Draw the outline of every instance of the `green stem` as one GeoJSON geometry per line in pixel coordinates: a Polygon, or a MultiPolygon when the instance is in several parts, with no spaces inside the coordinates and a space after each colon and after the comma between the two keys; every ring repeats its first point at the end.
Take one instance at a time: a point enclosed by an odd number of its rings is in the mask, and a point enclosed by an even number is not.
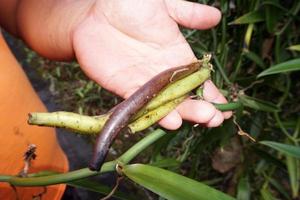
{"type": "Polygon", "coordinates": [[[151,133],[134,145],[121,156],[117,159],[113,161],[107,162],[103,165],[100,172],[91,171],[87,168],[85,168],[65,173],[35,177],[21,177],[4,175],[0,175],[0,182],[6,182],[12,185],[19,186],[43,186],[64,183],[88,177],[93,176],[106,172],[114,171],[117,163],[120,162],[123,164],[127,164],[138,154],[150,145],[167,133],[162,130],[158,129],[151,133]]]}
{"type": "Polygon", "coordinates": [[[293,6],[291,10],[291,15],[293,16],[289,16],[288,20],[285,23],[284,27],[282,27],[280,31],[276,32],[275,35],[279,35],[283,34],[292,21],[293,21],[300,9],[300,1],[296,2],[298,1],[295,1],[295,5],[293,6]]]}
{"type": "Polygon", "coordinates": [[[52,175],[43,176],[37,177],[21,177],[13,176],[8,180],[4,181],[1,175],[0,180],[2,182],[7,182],[15,186],[42,186],[58,184],[76,180],[88,177],[97,175],[101,173],[107,172],[114,171],[116,163],[115,161],[110,161],[112,162],[108,162],[104,163],[103,167],[102,167],[100,172],[92,171],[87,168],[85,168],[65,173],[59,173],[52,175]]]}
{"type": "Polygon", "coordinates": [[[227,85],[231,85],[231,83],[223,68],[220,63],[216,56],[213,56],[214,61],[217,67],[217,68],[221,74],[222,76],[222,77],[226,83],[227,85]]]}
{"type": "Polygon", "coordinates": [[[244,53],[243,50],[239,55],[237,63],[235,67],[235,71],[233,73],[231,80],[233,80],[234,83],[235,81],[237,76],[240,70],[242,63],[242,61],[244,53]]]}
{"type": "Polygon", "coordinates": [[[186,40],[196,33],[198,30],[190,30],[185,36],[185,38],[186,40]]]}
{"type": "Polygon", "coordinates": [[[291,85],[291,81],[289,75],[286,75],[286,87],[282,96],[280,99],[278,104],[276,105],[279,107],[281,107],[287,98],[289,94],[291,85]]]}
{"type": "Polygon", "coordinates": [[[126,164],[128,163],[142,151],[147,147],[153,143],[166,134],[166,132],[160,129],[156,129],[156,130],[152,132],[133,146],[127,151],[117,159],[120,162],[126,164]]]}
{"type": "Polygon", "coordinates": [[[281,45],[281,37],[280,35],[276,35],[275,40],[275,46],[274,50],[275,56],[275,61],[276,63],[280,63],[282,59],[281,58],[281,48],[282,50],[281,45]]]}
{"type": "Polygon", "coordinates": [[[295,142],[295,139],[291,136],[282,123],[279,117],[279,116],[278,112],[276,112],[274,113],[275,119],[283,133],[287,136],[287,138],[294,142],[295,142]]]}
{"type": "Polygon", "coordinates": [[[217,48],[217,41],[216,30],[215,29],[211,29],[211,32],[213,44],[213,52],[216,52],[217,48]]]}
{"type": "Polygon", "coordinates": [[[226,35],[227,22],[226,13],[223,13],[224,17],[222,17],[222,24],[221,28],[222,32],[221,43],[221,50],[224,50],[225,48],[226,41],[226,37],[227,33],[226,35]]]}
{"type": "Polygon", "coordinates": [[[293,134],[293,136],[296,140],[297,139],[300,131],[300,118],[298,118],[296,125],[295,130],[293,134]]]}
{"type": "Polygon", "coordinates": [[[215,107],[219,110],[225,112],[223,111],[228,111],[235,110],[241,107],[242,105],[242,103],[238,101],[236,102],[232,102],[224,104],[214,104],[215,107]]]}

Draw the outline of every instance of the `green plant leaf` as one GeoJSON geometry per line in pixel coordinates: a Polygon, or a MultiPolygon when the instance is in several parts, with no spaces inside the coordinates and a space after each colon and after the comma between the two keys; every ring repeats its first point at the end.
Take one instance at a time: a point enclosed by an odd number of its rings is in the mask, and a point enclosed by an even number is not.
{"type": "Polygon", "coordinates": [[[267,28],[269,33],[273,33],[279,20],[283,15],[283,13],[279,8],[272,5],[265,5],[265,20],[267,28]]]}
{"type": "Polygon", "coordinates": [[[285,8],[278,3],[278,1],[270,0],[265,0],[260,4],[263,5],[270,5],[279,9],[280,9],[285,12],[289,12],[289,10],[285,8]]]}
{"type": "Polygon", "coordinates": [[[268,112],[276,112],[280,111],[280,108],[274,104],[266,101],[245,95],[239,95],[239,97],[244,106],[249,107],[253,109],[268,112]]]}
{"type": "Polygon", "coordinates": [[[251,190],[248,178],[246,177],[242,177],[239,181],[237,191],[237,200],[250,200],[251,192],[251,190]]]}
{"type": "Polygon", "coordinates": [[[129,165],[123,167],[122,171],[127,177],[133,181],[154,192],[167,199],[174,200],[220,200],[218,199],[226,200],[230,200],[234,199],[234,198],[226,194],[204,184],[191,179],[172,172],[167,170],[147,165],[139,164],[135,164],[129,165]]]}
{"type": "Polygon", "coordinates": [[[291,156],[286,155],[286,163],[288,171],[290,183],[292,191],[292,195],[294,199],[295,198],[298,197],[299,187],[299,179],[300,177],[299,172],[300,174],[299,166],[300,168],[299,160],[291,156]]]}
{"type": "Polygon", "coordinates": [[[266,188],[262,188],[260,191],[262,198],[262,200],[274,200],[277,198],[273,197],[273,196],[271,192],[270,193],[270,189],[266,188]]]}
{"type": "MultiPolygon", "coordinates": [[[[91,191],[99,193],[106,195],[110,193],[112,190],[113,189],[109,187],[101,184],[95,181],[90,180],[86,179],[81,179],[79,180],[66,183],[71,186],[85,189],[91,191]]],[[[113,195],[113,197],[124,200],[132,200],[133,198],[133,197],[121,192],[116,191],[113,195]]]]}
{"type": "Polygon", "coordinates": [[[282,73],[294,71],[300,70],[300,59],[298,58],[299,59],[295,59],[280,63],[276,65],[272,66],[269,68],[265,70],[259,74],[258,74],[257,78],[259,78],[268,75],[282,73]]]}
{"type": "Polygon", "coordinates": [[[286,155],[294,157],[300,159],[300,147],[292,145],[291,145],[280,143],[275,142],[271,141],[261,141],[260,143],[262,144],[270,147],[277,150],[282,153],[286,155]]]}
{"type": "Polygon", "coordinates": [[[300,44],[296,44],[298,45],[293,45],[287,48],[288,50],[295,51],[300,51],[300,44]]]}
{"type": "Polygon", "coordinates": [[[291,199],[287,191],[286,192],[286,188],[276,180],[272,178],[268,177],[269,183],[275,188],[288,200],[290,200],[291,199]]]}
{"type": "Polygon", "coordinates": [[[262,59],[255,53],[250,51],[246,51],[248,52],[244,52],[244,54],[246,57],[254,62],[260,67],[264,69],[266,68],[266,66],[262,59]]]}
{"type": "Polygon", "coordinates": [[[166,158],[150,163],[151,167],[152,166],[163,168],[170,167],[178,167],[180,164],[181,163],[177,160],[173,158],[166,158]]]}
{"type": "Polygon", "coordinates": [[[254,12],[250,12],[240,17],[229,23],[229,25],[233,25],[248,24],[254,23],[261,22],[265,20],[264,13],[261,11],[252,11],[254,12]]]}
{"type": "Polygon", "coordinates": [[[264,160],[269,164],[271,164],[278,167],[279,168],[281,168],[283,170],[286,168],[285,163],[272,155],[268,152],[265,151],[261,149],[256,147],[252,147],[253,151],[256,155],[260,157],[264,160]]]}

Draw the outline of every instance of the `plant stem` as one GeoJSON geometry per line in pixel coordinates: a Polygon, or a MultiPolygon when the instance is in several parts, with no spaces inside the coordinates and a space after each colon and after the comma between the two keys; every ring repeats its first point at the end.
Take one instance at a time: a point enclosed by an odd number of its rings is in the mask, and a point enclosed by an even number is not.
{"type": "Polygon", "coordinates": [[[289,75],[287,75],[285,76],[286,80],[286,87],[282,96],[280,99],[278,104],[276,105],[279,107],[281,107],[285,101],[289,94],[291,85],[291,81],[289,75]]]}
{"type": "Polygon", "coordinates": [[[232,102],[224,104],[214,104],[214,105],[218,110],[223,111],[221,112],[235,110],[241,107],[242,105],[243,104],[239,101],[235,102],[232,102]]]}
{"type": "Polygon", "coordinates": [[[298,118],[295,128],[295,130],[293,134],[293,137],[297,140],[300,130],[300,118],[298,118]]]}
{"type": "Polygon", "coordinates": [[[117,159],[115,159],[119,162],[126,164],[128,163],[142,151],[147,147],[162,137],[166,134],[166,132],[160,129],[156,129],[156,130],[147,135],[147,136],[134,145],[127,151],[117,159]]]}
{"type": "Polygon", "coordinates": [[[137,143],[134,145],[121,156],[117,159],[113,161],[107,162],[103,165],[100,172],[91,171],[87,168],[85,168],[65,173],[42,176],[36,177],[20,177],[16,176],[0,175],[0,182],[6,182],[12,185],[17,186],[41,186],[52,185],[56,184],[65,183],[88,177],[97,175],[106,172],[115,171],[115,167],[118,162],[125,164],[129,163],[134,157],[150,145],[167,133],[162,130],[158,129],[149,134],[137,143]]]}
{"type": "Polygon", "coordinates": [[[213,48],[213,52],[216,52],[217,48],[217,41],[216,30],[215,29],[211,29],[211,32],[213,44],[212,43],[213,48]]]}
{"type": "Polygon", "coordinates": [[[92,171],[87,168],[85,168],[65,173],[59,173],[52,175],[43,176],[37,177],[31,177],[27,178],[27,177],[22,178],[24,177],[11,176],[11,178],[7,180],[8,179],[4,180],[2,178],[1,180],[2,176],[0,176],[0,181],[3,182],[7,182],[12,185],[17,186],[42,186],[58,184],[76,180],[92,176],[94,176],[101,173],[107,172],[114,171],[114,170],[116,163],[115,161],[111,161],[104,164],[100,172],[92,171]]]}
{"type": "Polygon", "coordinates": [[[222,77],[226,83],[227,85],[231,85],[231,83],[223,68],[220,63],[216,56],[214,54],[213,58],[217,67],[217,69],[218,69],[222,76],[222,77]]]}
{"type": "Polygon", "coordinates": [[[287,138],[294,142],[295,142],[295,138],[291,136],[282,123],[279,117],[279,116],[278,112],[274,112],[275,119],[283,133],[285,134],[287,138]]]}
{"type": "Polygon", "coordinates": [[[289,16],[288,20],[285,23],[284,27],[283,27],[278,31],[274,34],[276,35],[280,35],[283,34],[292,21],[293,21],[300,9],[300,2],[295,1],[295,4],[290,11],[292,13],[289,13],[293,16],[289,16]]]}

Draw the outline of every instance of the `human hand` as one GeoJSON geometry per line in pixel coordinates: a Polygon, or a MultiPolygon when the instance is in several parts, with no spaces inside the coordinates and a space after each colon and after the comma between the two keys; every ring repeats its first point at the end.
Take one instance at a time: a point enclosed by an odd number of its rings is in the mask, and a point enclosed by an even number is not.
{"type": "MultiPolygon", "coordinates": [[[[105,88],[125,98],[127,98],[140,87],[158,73],[169,68],[191,63],[197,59],[179,29],[177,23],[188,28],[205,29],[215,26],[220,21],[220,13],[217,9],[207,6],[180,0],[150,0],[146,1],[138,0],[112,0],[108,1],[100,0],[95,3],[81,22],[77,25],[73,31],[72,37],[73,47],[78,61],[87,75],[105,88]]],[[[204,85],[204,101],[200,100],[187,100],[181,104],[167,116],[160,121],[160,125],[168,129],[176,129],[180,127],[183,119],[206,125],[210,127],[220,126],[224,119],[228,118],[233,114],[230,112],[220,112],[209,102],[220,103],[227,103],[225,99],[211,81],[206,81],[204,85]]]]}

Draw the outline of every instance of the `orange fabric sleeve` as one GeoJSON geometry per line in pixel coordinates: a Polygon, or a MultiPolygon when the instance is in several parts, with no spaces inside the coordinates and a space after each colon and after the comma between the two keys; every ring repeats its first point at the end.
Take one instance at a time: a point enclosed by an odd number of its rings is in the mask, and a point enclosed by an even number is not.
{"type": "MultiPolygon", "coordinates": [[[[0,30],[0,174],[17,175],[22,169],[24,165],[23,154],[27,149],[29,144],[35,144],[37,147],[36,151],[37,157],[32,163],[29,172],[31,173],[43,170],[51,170],[65,172],[69,169],[67,159],[60,147],[57,141],[54,129],[50,128],[31,126],[27,125],[27,116],[29,112],[47,111],[45,107],[33,89],[25,74],[10,51],[3,38],[0,30]]],[[[45,192],[42,197],[43,200],[56,200],[61,198],[66,186],[62,184],[53,186],[43,187],[17,187],[15,193],[11,186],[5,183],[0,183],[0,195],[1,199],[15,200],[17,194],[19,199],[32,199],[32,197],[41,193],[45,192]]]]}

